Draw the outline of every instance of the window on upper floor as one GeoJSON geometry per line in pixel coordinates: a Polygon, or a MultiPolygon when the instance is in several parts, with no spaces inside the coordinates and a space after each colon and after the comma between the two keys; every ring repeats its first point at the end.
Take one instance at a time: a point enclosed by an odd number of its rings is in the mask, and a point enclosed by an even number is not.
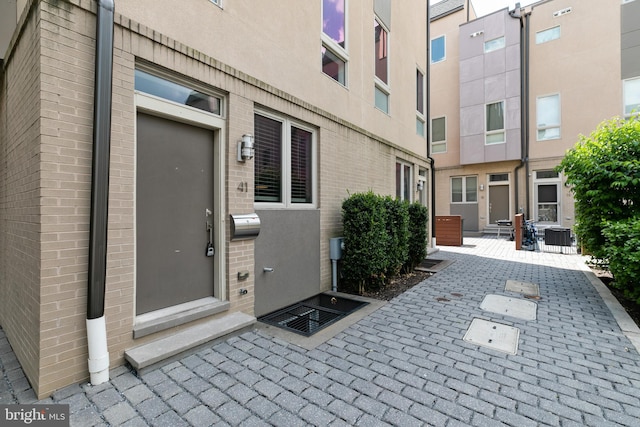
{"type": "Polygon", "coordinates": [[[540,44],[548,42],[559,38],[561,34],[561,26],[556,26],[554,27],[540,31],[536,33],[536,44],[540,44]]]}
{"type": "Polygon", "coordinates": [[[254,164],[255,194],[254,199],[256,203],[267,203],[285,207],[305,205],[313,205],[315,201],[315,131],[311,128],[286,118],[264,112],[256,112],[254,116],[255,151],[254,164]]]}
{"type": "Polygon", "coordinates": [[[446,39],[444,35],[438,37],[431,40],[431,63],[435,63],[443,61],[446,59],[446,39]]]}
{"type": "Polygon", "coordinates": [[[623,81],[624,112],[625,118],[631,117],[632,114],[640,114],[640,77],[629,79],[623,81]]]}
{"type": "Polygon", "coordinates": [[[344,86],[347,85],[346,73],[348,61],[346,34],[346,10],[347,0],[322,0],[322,45],[321,49],[322,59],[322,71],[336,81],[344,86]]]}
{"type": "Polygon", "coordinates": [[[485,144],[490,145],[490,144],[505,143],[505,127],[504,108],[505,102],[503,101],[494,103],[486,104],[486,123],[485,144]]]}
{"type": "Polygon", "coordinates": [[[416,71],[416,133],[421,136],[425,136],[425,113],[424,109],[425,105],[425,93],[424,88],[425,84],[424,73],[423,74],[419,68],[416,71]]]}
{"type": "Polygon", "coordinates": [[[439,117],[431,119],[431,153],[437,154],[438,153],[443,153],[447,151],[446,136],[446,117],[439,117]]]}
{"type": "Polygon", "coordinates": [[[412,201],[412,175],[413,169],[412,165],[401,161],[396,161],[396,198],[397,198],[403,201],[412,201]]]}
{"type": "Polygon", "coordinates": [[[388,61],[388,52],[389,44],[388,42],[389,32],[376,17],[374,20],[374,38],[375,84],[375,107],[388,114],[389,112],[389,92],[388,70],[389,66],[388,61]]]}
{"type": "Polygon", "coordinates": [[[561,120],[560,95],[558,93],[553,95],[537,97],[536,105],[537,127],[537,140],[540,141],[560,138],[561,120]]]}
{"type": "Polygon", "coordinates": [[[451,203],[477,203],[478,200],[477,195],[477,184],[478,180],[477,176],[466,176],[462,177],[451,177],[451,203]]]}
{"type": "Polygon", "coordinates": [[[484,42],[484,52],[487,53],[501,49],[505,47],[505,39],[503,35],[502,37],[501,37],[484,42]]]}

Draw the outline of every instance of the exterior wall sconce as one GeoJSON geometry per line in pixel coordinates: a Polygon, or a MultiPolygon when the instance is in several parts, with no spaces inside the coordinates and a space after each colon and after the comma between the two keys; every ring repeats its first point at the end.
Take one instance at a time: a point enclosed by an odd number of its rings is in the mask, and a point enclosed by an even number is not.
{"type": "Polygon", "coordinates": [[[418,180],[417,187],[417,191],[422,191],[424,188],[424,181],[420,180],[419,182],[418,180]]]}
{"type": "Polygon", "coordinates": [[[241,162],[252,159],[254,156],[255,151],[254,146],[254,137],[250,134],[244,134],[241,139],[238,143],[237,148],[237,160],[241,162]]]}
{"type": "Polygon", "coordinates": [[[482,191],[484,190],[484,184],[480,184],[479,188],[481,192],[482,191]]]}

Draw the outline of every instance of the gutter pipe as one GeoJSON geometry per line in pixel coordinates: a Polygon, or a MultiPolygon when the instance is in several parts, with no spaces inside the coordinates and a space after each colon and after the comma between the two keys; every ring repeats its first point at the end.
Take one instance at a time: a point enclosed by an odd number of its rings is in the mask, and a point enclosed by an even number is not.
{"type": "Polygon", "coordinates": [[[525,49],[524,42],[525,44],[524,23],[523,18],[520,12],[520,3],[516,3],[514,10],[509,12],[510,16],[515,19],[519,19],[520,27],[520,93],[521,95],[520,110],[521,129],[520,136],[521,155],[520,164],[514,168],[515,194],[515,212],[520,214],[522,210],[519,205],[519,182],[518,173],[520,169],[525,166],[526,160],[525,148],[526,128],[525,124],[526,116],[526,111],[527,101],[525,93],[525,49]]]}
{"type": "Polygon", "coordinates": [[[430,162],[431,181],[430,179],[431,189],[431,216],[431,229],[432,245],[435,246],[433,242],[437,243],[435,240],[436,233],[435,220],[435,208],[436,204],[435,193],[435,159],[431,157],[430,136],[431,132],[430,111],[430,91],[431,87],[430,80],[430,63],[430,19],[431,21],[430,5],[427,1],[426,14],[426,88],[425,123],[426,127],[425,131],[425,135],[427,150],[427,158],[430,162]]]}
{"type": "Polygon", "coordinates": [[[529,120],[529,20],[530,12],[524,14],[524,17],[521,13],[520,3],[517,3],[513,11],[509,12],[510,17],[520,20],[520,80],[521,102],[520,108],[521,114],[521,155],[520,164],[514,168],[515,186],[515,212],[522,211],[519,205],[519,186],[518,171],[525,166],[525,189],[526,209],[524,212],[525,219],[528,219],[529,211],[529,120]]]}
{"type": "Polygon", "coordinates": [[[114,0],[98,0],[96,36],[93,131],[92,176],[89,251],[87,315],[86,323],[89,357],[88,362],[91,385],[97,385],[109,381],[109,359],[104,312],[107,250],[108,199],[110,146],[112,91],[114,15],[114,0]]]}

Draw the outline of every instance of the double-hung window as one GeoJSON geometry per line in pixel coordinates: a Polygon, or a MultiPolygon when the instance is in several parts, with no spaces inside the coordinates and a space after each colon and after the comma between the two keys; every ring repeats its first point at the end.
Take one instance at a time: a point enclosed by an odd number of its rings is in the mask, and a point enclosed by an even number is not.
{"type": "Polygon", "coordinates": [[[322,45],[321,49],[322,59],[322,72],[344,86],[347,86],[347,70],[348,58],[346,42],[346,12],[347,0],[323,0],[322,5],[322,45]]]}
{"type": "Polygon", "coordinates": [[[431,120],[431,153],[443,153],[447,151],[446,138],[446,117],[439,117],[431,120]]]}
{"type": "Polygon", "coordinates": [[[477,184],[478,180],[477,176],[467,176],[463,177],[451,177],[451,203],[477,203],[477,184]]]}
{"type": "Polygon", "coordinates": [[[374,35],[375,47],[374,51],[375,71],[375,82],[374,86],[375,96],[375,107],[388,114],[389,112],[389,81],[388,76],[389,72],[388,55],[389,44],[388,42],[389,32],[376,17],[374,20],[374,35]]]}
{"type": "Polygon", "coordinates": [[[417,69],[416,74],[416,95],[417,99],[416,106],[416,134],[425,137],[425,124],[426,120],[425,115],[425,94],[424,87],[425,83],[424,74],[421,70],[417,69]]]}
{"type": "Polygon", "coordinates": [[[486,104],[486,125],[485,144],[490,145],[490,144],[505,143],[505,125],[504,108],[505,102],[503,101],[494,103],[486,104]]]}
{"type": "Polygon", "coordinates": [[[262,112],[256,112],[254,116],[255,151],[254,163],[255,195],[255,203],[267,203],[285,207],[307,205],[313,206],[315,202],[315,130],[300,123],[295,122],[289,119],[262,112]]]}
{"type": "Polygon", "coordinates": [[[536,115],[537,113],[537,140],[540,141],[560,138],[561,121],[560,96],[558,93],[553,95],[537,97],[536,115]]]}
{"type": "Polygon", "coordinates": [[[623,81],[624,105],[624,114],[625,118],[631,117],[634,114],[640,114],[640,77],[630,79],[623,81]]]}
{"type": "Polygon", "coordinates": [[[431,63],[435,63],[443,61],[446,59],[446,39],[444,35],[438,37],[431,40],[431,63]]]}

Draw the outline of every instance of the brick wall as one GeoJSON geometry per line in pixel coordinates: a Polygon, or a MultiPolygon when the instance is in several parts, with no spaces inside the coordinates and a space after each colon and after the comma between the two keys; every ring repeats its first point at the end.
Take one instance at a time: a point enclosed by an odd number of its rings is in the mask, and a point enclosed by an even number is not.
{"type": "Polygon", "coordinates": [[[38,37],[39,27],[39,13],[35,9],[23,23],[23,36],[12,48],[12,55],[5,57],[5,69],[2,78],[3,124],[0,128],[2,135],[1,157],[0,232],[2,252],[0,259],[0,321],[26,374],[34,387],[38,386],[40,339],[39,311],[41,300],[40,287],[40,226],[39,185],[40,170],[39,163],[41,154],[38,142],[40,128],[39,63],[40,41],[38,37]]]}
{"type": "MultiPolygon", "coordinates": [[[[95,14],[95,2],[74,0],[67,2],[34,1],[35,7],[8,62],[4,80],[8,88],[1,93],[8,129],[2,136],[2,190],[2,271],[0,290],[0,321],[40,398],[59,388],[88,378],[85,326],[91,172],[95,14]]],[[[425,159],[413,156],[399,146],[377,138],[369,132],[302,101],[116,13],[110,177],[108,251],[105,311],[111,367],[122,364],[125,349],[174,333],[175,329],[133,340],[135,288],[135,116],[134,73],[136,61],[144,61],[228,94],[226,100],[226,126],[215,134],[225,146],[225,172],[224,217],[226,233],[229,237],[229,213],[253,213],[253,162],[241,163],[236,160],[236,145],[243,133],[252,132],[255,104],[268,108],[318,127],[319,204],[321,216],[322,285],[328,290],[331,280],[331,266],[328,254],[328,239],[341,233],[340,205],[349,193],[371,190],[385,194],[395,194],[395,162],[397,158],[417,165],[426,166],[425,159]]],[[[249,240],[226,242],[226,280],[223,288],[231,305],[230,310],[253,314],[254,242],[249,240]],[[238,281],[237,271],[250,271],[249,280],[238,281]],[[247,288],[247,295],[239,295],[239,288],[247,288]]]]}

